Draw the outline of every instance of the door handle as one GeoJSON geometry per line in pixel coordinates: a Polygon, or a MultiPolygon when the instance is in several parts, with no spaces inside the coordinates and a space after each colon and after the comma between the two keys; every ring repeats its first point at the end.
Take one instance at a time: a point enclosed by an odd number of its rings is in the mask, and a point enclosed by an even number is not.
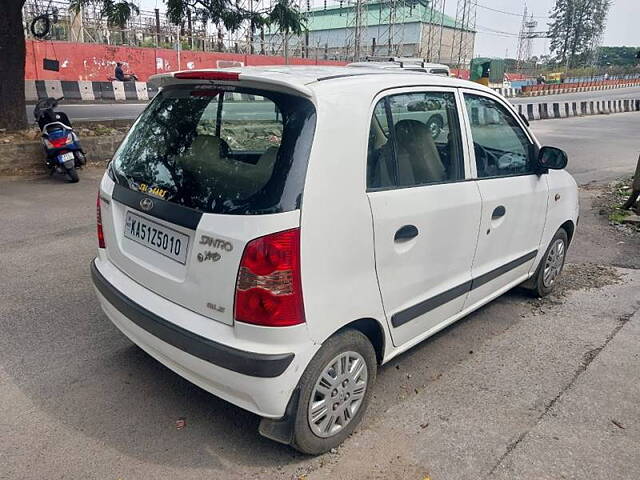
{"type": "Polygon", "coordinates": [[[495,220],[505,215],[506,213],[506,209],[504,206],[500,205],[493,210],[492,216],[492,220],[495,220]]]}
{"type": "Polygon", "coordinates": [[[414,225],[406,225],[397,230],[394,236],[394,242],[402,242],[407,241],[415,237],[419,234],[418,228],[414,225]]]}

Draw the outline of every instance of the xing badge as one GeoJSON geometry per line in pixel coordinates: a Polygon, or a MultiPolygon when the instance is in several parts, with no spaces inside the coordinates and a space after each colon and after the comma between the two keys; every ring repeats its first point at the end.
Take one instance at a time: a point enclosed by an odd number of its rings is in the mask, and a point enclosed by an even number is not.
{"type": "Polygon", "coordinates": [[[216,262],[220,260],[221,256],[218,252],[206,251],[205,252],[201,252],[197,254],[197,258],[200,263],[207,261],[216,262]]]}

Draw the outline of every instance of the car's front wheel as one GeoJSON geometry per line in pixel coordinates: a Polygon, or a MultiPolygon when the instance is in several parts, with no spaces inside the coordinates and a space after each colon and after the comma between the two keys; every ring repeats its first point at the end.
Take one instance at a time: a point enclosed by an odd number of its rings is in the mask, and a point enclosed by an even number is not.
{"type": "Polygon", "coordinates": [[[542,297],[551,293],[564,266],[568,244],[568,234],[562,227],[556,233],[550,243],[538,267],[534,276],[525,285],[537,296],[542,297]]]}
{"type": "Polygon", "coordinates": [[[365,335],[355,330],[345,330],[328,339],[323,345],[304,372],[300,382],[301,391],[295,419],[292,446],[303,453],[318,454],[326,452],[342,443],[353,431],[360,421],[365,412],[371,393],[371,389],[376,377],[376,355],[371,343],[365,335]]]}

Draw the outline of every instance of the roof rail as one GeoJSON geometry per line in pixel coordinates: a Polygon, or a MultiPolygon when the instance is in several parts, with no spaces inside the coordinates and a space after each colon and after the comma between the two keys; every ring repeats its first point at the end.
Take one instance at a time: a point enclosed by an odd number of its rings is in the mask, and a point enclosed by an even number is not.
{"type": "Polygon", "coordinates": [[[416,65],[424,67],[426,61],[422,58],[416,57],[404,57],[382,56],[366,56],[364,61],[371,62],[391,62],[398,63],[402,68],[406,65],[416,65]]]}

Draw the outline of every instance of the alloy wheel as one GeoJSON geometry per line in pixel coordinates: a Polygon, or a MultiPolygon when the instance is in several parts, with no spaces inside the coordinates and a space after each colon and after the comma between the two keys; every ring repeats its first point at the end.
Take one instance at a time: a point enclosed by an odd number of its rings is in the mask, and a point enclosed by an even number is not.
{"type": "Polygon", "coordinates": [[[308,420],[310,428],[315,435],[324,438],[330,437],[338,433],[348,425],[355,416],[362,405],[366,391],[368,379],[367,365],[363,356],[356,352],[349,351],[341,353],[332,359],[323,369],[313,389],[308,406],[308,420]]]}
{"type": "Polygon", "coordinates": [[[560,273],[564,264],[565,252],[565,243],[561,238],[557,238],[553,243],[545,260],[543,275],[543,285],[548,288],[552,286],[560,273]]]}

